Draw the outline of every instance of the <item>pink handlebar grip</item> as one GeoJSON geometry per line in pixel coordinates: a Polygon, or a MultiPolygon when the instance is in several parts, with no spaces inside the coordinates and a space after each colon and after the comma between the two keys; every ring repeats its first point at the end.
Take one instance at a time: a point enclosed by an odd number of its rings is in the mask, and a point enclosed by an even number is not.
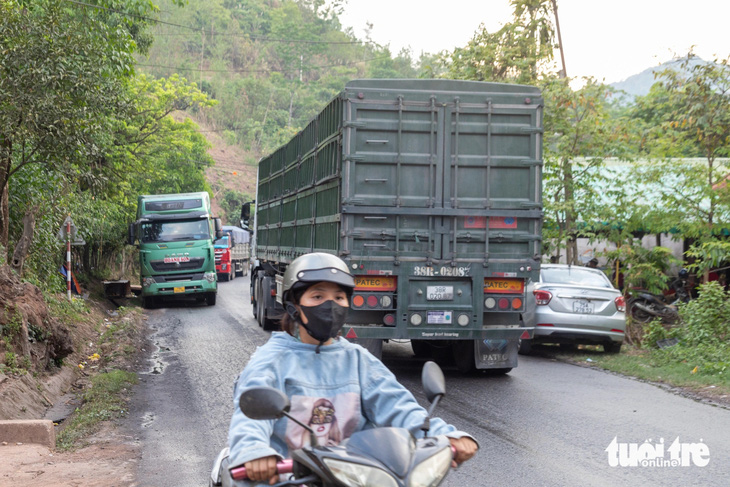
{"type": "MultiPolygon", "coordinates": [[[[293,461],[290,459],[286,459],[280,462],[277,462],[277,473],[282,474],[291,473],[293,468],[293,461]]],[[[248,478],[245,466],[240,466],[242,467],[237,467],[230,470],[231,476],[234,480],[247,480],[248,478]]]]}

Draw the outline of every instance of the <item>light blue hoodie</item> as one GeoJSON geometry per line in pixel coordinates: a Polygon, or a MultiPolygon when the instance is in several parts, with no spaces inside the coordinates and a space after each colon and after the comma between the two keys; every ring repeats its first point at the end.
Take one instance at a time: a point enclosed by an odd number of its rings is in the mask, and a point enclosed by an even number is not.
{"type": "MultiPolygon", "coordinates": [[[[234,393],[234,410],[229,431],[229,467],[238,467],[251,460],[272,455],[287,459],[289,450],[299,448],[309,442],[309,434],[302,428],[286,418],[270,421],[249,419],[239,410],[238,403],[242,390],[257,386],[270,386],[285,392],[292,402],[291,414],[305,424],[310,424],[320,438],[318,444],[337,444],[357,431],[378,426],[406,427],[415,437],[422,437],[423,433],[420,429],[427,415],[426,410],[418,404],[413,395],[401,385],[383,363],[360,346],[341,338],[326,346],[321,346],[319,354],[315,353],[316,345],[305,344],[284,332],[274,332],[268,342],[257,350],[237,380],[234,393]]],[[[458,438],[469,435],[437,418],[432,418],[429,434],[458,438]]]]}

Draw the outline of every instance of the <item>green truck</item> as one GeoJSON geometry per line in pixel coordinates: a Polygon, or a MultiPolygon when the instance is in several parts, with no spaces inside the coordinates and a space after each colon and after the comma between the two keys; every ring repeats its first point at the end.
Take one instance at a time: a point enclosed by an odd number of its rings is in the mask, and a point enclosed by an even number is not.
{"type": "Polygon", "coordinates": [[[537,277],[541,253],[542,207],[542,100],[540,90],[530,86],[449,80],[364,80],[353,80],[325,109],[289,142],[259,162],[255,211],[249,202],[242,207],[242,225],[253,233],[251,291],[254,315],[264,329],[274,329],[281,314],[281,278],[286,266],[300,254],[316,251],[336,254],[348,264],[357,283],[343,335],[379,355],[384,340],[408,339],[416,356],[451,354],[460,370],[489,369],[504,374],[517,365],[518,340],[532,337],[533,328],[520,328],[527,279],[537,277]]]}
{"type": "Polygon", "coordinates": [[[129,225],[128,243],[133,246],[137,241],[139,249],[141,296],[144,308],[149,308],[165,299],[194,296],[199,301],[205,300],[208,305],[216,305],[217,285],[214,248],[214,240],[222,236],[220,219],[212,217],[210,199],[207,192],[155,195],[139,195],[138,200],[137,220],[129,225]]]}

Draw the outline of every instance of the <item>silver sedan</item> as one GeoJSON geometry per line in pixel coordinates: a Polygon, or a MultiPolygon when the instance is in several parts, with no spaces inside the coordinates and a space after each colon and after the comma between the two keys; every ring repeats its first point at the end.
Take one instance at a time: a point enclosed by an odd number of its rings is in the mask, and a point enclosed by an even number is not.
{"type": "Polygon", "coordinates": [[[557,264],[545,264],[541,266],[539,281],[529,283],[526,292],[526,310],[523,314],[524,326],[535,327],[534,338],[530,340],[523,340],[520,345],[520,353],[530,353],[533,344],[542,343],[554,343],[569,347],[581,344],[602,345],[606,353],[620,353],[626,330],[625,301],[620,291],[614,288],[611,282],[601,270],[586,267],[557,264]]]}

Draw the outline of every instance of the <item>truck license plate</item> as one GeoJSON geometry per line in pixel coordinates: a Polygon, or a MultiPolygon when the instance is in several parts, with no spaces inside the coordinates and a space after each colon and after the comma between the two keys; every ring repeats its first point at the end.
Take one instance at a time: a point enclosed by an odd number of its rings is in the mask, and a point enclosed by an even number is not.
{"type": "Polygon", "coordinates": [[[453,286],[427,286],[427,300],[431,301],[446,300],[453,300],[453,286]]]}
{"type": "Polygon", "coordinates": [[[183,286],[181,287],[174,287],[174,293],[184,293],[185,291],[185,287],[183,286]]]}
{"type": "Polygon", "coordinates": [[[587,301],[580,300],[573,303],[573,312],[581,314],[593,314],[594,310],[594,304],[587,301]]]}
{"type": "Polygon", "coordinates": [[[452,311],[428,311],[427,316],[427,324],[452,324],[452,311]]]}

